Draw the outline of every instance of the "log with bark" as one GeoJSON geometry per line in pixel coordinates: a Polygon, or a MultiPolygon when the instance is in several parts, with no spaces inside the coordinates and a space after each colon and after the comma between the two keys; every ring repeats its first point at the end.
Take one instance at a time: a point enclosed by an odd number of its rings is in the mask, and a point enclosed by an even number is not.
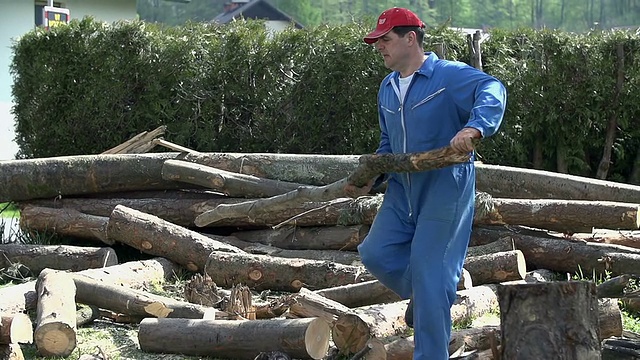
{"type": "Polygon", "coordinates": [[[465,258],[464,268],[470,273],[473,284],[477,285],[524,279],[527,269],[525,258],[522,252],[518,250],[512,250],[503,252],[469,257],[465,258]]]}
{"type": "Polygon", "coordinates": [[[166,129],[166,125],[162,125],[151,131],[145,131],[136,135],[123,143],[103,152],[102,154],[129,154],[146,153],[156,146],[153,142],[153,140],[164,135],[166,129]]]}
{"type": "Polygon", "coordinates": [[[362,265],[359,254],[357,252],[336,250],[292,250],[282,249],[267,245],[257,244],[250,244],[247,246],[239,248],[248,253],[255,254],[266,255],[285,258],[299,258],[312,260],[327,261],[347,265],[353,265],[355,266],[362,265]]]}
{"type": "Polygon", "coordinates": [[[29,344],[33,342],[33,328],[31,320],[27,314],[21,313],[15,313],[13,314],[6,314],[0,315],[0,344],[5,345],[12,344],[25,343],[29,344]]]}
{"type": "Polygon", "coordinates": [[[640,225],[639,205],[637,203],[571,200],[543,199],[515,199],[493,198],[477,203],[474,224],[481,225],[521,225],[536,228],[567,233],[572,233],[590,231],[594,228],[629,230],[637,230],[640,225]],[[487,207],[482,211],[478,211],[479,206],[487,207]]]}
{"type": "Polygon", "coordinates": [[[75,300],[76,290],[73,280],[63,272],[44,268],[38,277],[36,285],[38,298],[36,324],[34,331],[34,341],[40,355],[50,357],[55,356],[66,357],[70,355],[77,345],[76,322],[76,305],[75,300]]]}
{"type": "MultiPolygon", "coordinates": [[[[94,279],[105,282],[118,284],[136,289],[144,289],[163,282],[174,277],[176,272],[181,268],[178,265],[164,258],[155,258],[150,260],[133,261],[108,267],[97,269],[89,269],[77,272],[77,274],[86,275],[94,279]]],[[[23,312],[36,309],[37,301],[37,297],[35,285],[36,281],[31,281],[24,283],[0,288],[0,313],[12,313],[23,312]]]]}
{"type": "Polygon", "coordinates": [[[634,360],[640,358],[640,342],[636,339],[629,339],[621,337],[613,337],[604,340],[602,344],[602,360],[634,360]]]}
{"type": "Polygon", "coordinates": [[[73,208],[56,208],[32,206],[27,205],[20,208],[20,226],[22,230],[26,232],[35,231],[47,233],[54,233],[63,236],[97,240],[108,245],[113,245],[113,241],[108,239],[106,233],[106,229],[108,221],[108,217],[97,216],[83,213],[73,208]]]}
{"type": "Polygon", "coordinates": [[[326,321],[318,318],[293,319],[247,320],[229,321],[219,320],[173,319],[146,318],[140,324],[138,339],[142,351],[158,353],[175,353],[179,354],[253,360],[260,352],[281,351],[294,358],[309,359],[320,359],[325,356],[329,348],[330,328],[326,321]]]}
{"type": "Polygon", "coordinates": [[[348,184],[352,184],[358,187],[362,187],[381,174],[393,172],[416,172],[436,169],[468,161],[470,154],[461,154],[447,146],[442,148],[420,153],[398,154],[382,154],[364,155],[360,157],[358,167],[347,177],[324,186],[304,186],[290,192],[264,199],[253,200],[231,205],[220,205],[214,209],[198,215],[195,220],[195,224],[200,227],[217,222],[223,219],[248,217],[252,218],[270,212],[289,207],[293,205],[311,201],[330,201],[340,198],[349,197],[343,188],[348,184]]]}
{"type": "Polygon", "coordinates": [[[589,359],[600,359],[600,342],[598,334],[598,317],[596,292],[594,282],[553,282],[547,283],[506,285],[497,287],[500,306],[501,330],[501,357],[505,359],[539,359],[543,358],[584,360],[589,359]]]}
{"type": "Polygon", "coordinates": [[[19,344],[0,344],[0,359],[5,360],[25,360],[22,350],[19,344]]]}
{"type": "Polygon", "coordinates": [[[294,190],[303,185],[303,184],[280,181],[261,178],[254,176],[231,172],[195,163],[182,160],[166,160],[162,168],[162,178],[166,180],[183,182],[200,186],[227,195],[225,196],[244,198],[258,198],[276,196],[294,190]]]}
{"type": "Polygon", "coordinates": [[[118,204],[111,214],[107,229],[108,237],[113,240],[124,243],[150,255],[164,257],[184,266],[191,271],[199,271],[203,269],[209,255],[212,251],[239,253],[243,251],[235,247],[199,233],[174,224],[154,216],[118,204]]]}
{"type": "Polygon", "coordinates": [[[298,293],[291,295],[292,302],[286,315],[289,318],[322,318],[333,327],[334,322],[343,314],[351,313],[351,309],[348,307],[336,301],[327,298],[317,293],[305,288],[301,288],[298,293]]]}
{"type": "Polygon", "coordinates": [[[620,245],[636,248],[640,248],[640,231],[627,231],[604,229],[595,229],[591,232],[587,233],[575,233],[571,235],[572,239],[581,240],[598,243],[620,245]]]}
{"type": "Polygon", "coordinates": [[[104,282],[79,274],[69,274],[76,286],[76,301],[83,304],[92,305],[119,313],[131,316],[183,318],[199,319],[208,318],[215,318],[217,312],[214,308],[173,299],[168,297],[152,294],[146,291],[134,289],[128,287],[104,282]]]}
{"type": "Polygon", "coordinates": [[[640,253],[638,249],[615,245],[591,243],[583,241],[567,239],[551,236],[542,231],[534,231],[518,227],[500,228],[476,228],[472,234],[472,242],[474,237],[482,237],[482,241],[487,241],[508,238],[515,244],[516,249],[522,251],[529,267],[547,269],[559,272],[593,274],[603,274],[607,271],[614,275],[625,274],[640,274],[640,253]]]}
{"type": "MultiPolygon", "coordinates": [[[[87,214],[109,217],[116,206],[120,205],[153,215],[180,226],[191,227],[195,226],[194,220],[199,214],[213,209],[222,204],[235,204],[247,199],[230,198],[215,194],[195,193],[185,196],[185,192],[169,191],[162,195],[154,193],[154,197],[140,198],[141,193],[135,193],[137,197],[133,198],[126,197],[122,194],[118,197],[80,198],[64,198],[56,201],[52,200],[35,200],[20,203],[21,207],[28,205],[43,207],[62,208],[72,208],[87,214]]],[[[301,204],[269,213],[253,218],[226,219],[214,224],[209,227],[221,227],[230,226],[248,228],[259,228],[272,227],[284,223],[297,226],[356,225],[366,225],[371,224],[382,199],[374,196],[355,199],[340,199],[340,201],[320,202],[312,202],[301,204]]]]}
{"type": "Polygon", "coordinates": [[[392,291],[377,280],[370,280],[364,282],[320,289],[315,291],[319,295],[335,301],[351,308],[364,306],[383,303],[396,302],[402,300],[399,296],[392,291]]]}
{"type": "Polygon", "coordinates": [[[114,249],[107,247],[94,247],[59,245],[37,245],[13,243],[0,245],[0,268],[7,268],[13,264],[18,263],[27,267],[36,276],[45,268],[49,268],[59,270],[64,270],[79,271],[94,268],[98,268],[115,265],[119,262],[114,249]]]}
{"type": "Polygon", "coordinates": [[[266,229],[238,231],[231,234],[231,235],[248,242],[260,243],[277,247],[282,249],[301,250],[347,250],[354,251],[368,233],[370,225],[354,225],[352,226],[288,226],[277,229],[266,229]]]}
{"type": "Polygon", "coordinates": [[[244,284],[257,291],[268,290],[296,292],[303,286],[314,290],[364,281],[374,279],[362,266],[345,265],[324,261],[301,259],[276,258],[265,255],[213,252],[209,256],[204,268],[206,272],[217,285],[225,287],[230,287],[236,284],[244,284]]]}

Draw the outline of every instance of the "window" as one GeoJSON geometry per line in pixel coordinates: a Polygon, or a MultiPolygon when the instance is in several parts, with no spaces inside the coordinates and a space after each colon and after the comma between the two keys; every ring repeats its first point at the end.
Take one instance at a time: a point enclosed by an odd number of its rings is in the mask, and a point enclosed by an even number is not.
{"type": "MultiPolygon", "coordinates": [[[[43,24],[43,8],[49,4],[45,1],[35,1],[35,26],[42,26],[43,24]]],[[[53,6],[56,7],[64,7],[62,3],[60,2],[53,2],[53,6]]]]}

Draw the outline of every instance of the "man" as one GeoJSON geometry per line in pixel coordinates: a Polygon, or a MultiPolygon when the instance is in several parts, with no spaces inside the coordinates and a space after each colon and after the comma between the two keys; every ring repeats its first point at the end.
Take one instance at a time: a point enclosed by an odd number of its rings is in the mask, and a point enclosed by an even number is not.
{"type": "MultiPolygon", "coordinates": [[[[426,172],[384,174],[388,182],[384,199],[368,235],[358,249],[363,263],[380,281],[404,299],[411,298],[406,318],[408,325],[413,325],[415,342],[414,359],[448,359],[448,347],[451,330],[450,309],[456,297],[456,289],[461,273],[471,232],[475,197],[475,172],[473,158],[469,162],[426,172]]],[[[497,131],[503,117],[506,101],[506,90],[498,80],[478,70],[460,62],[441,60],[433,53],[423,51],[424,25],[417,15],[405,8],[392,8],[379,15],[376,29],[363,38],[366,43],[373,44],[383,57],[386,67],[393,71],[381,83],[378,95],[378,105],[381,139],[377,153],[408,153],[428,151],[448,145],[460,153],[474,152],[474,139],[490,136],[497,131]]],[[[374,181],[364,188],[347,185],[345,191],[353,196],[367,192],[374,181]]]]}

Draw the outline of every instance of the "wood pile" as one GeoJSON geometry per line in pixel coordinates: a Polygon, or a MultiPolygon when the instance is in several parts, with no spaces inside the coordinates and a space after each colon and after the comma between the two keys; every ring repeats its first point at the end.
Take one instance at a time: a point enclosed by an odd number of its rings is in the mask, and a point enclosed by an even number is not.
{"type": "MultiPolygon", "coordinates": [[[[394,156],[367,155],[359,156],[217,153],[198,153],[160,139],[152,143],[170,147],[177,152],[118,154],[117,147],[104,154],[0,162],[0,202],[14,201],[21,210],[20,226],[24,232],[53,233],[78,242],[73,245],[45,245],[1,244],[0,269],[21,265],[38,279],[0,289],[0,348],[19,359],[20,343],[34,342],[43,356],[67,356],[76,347],[76,328],[98,317],[139,323],[138,343],[142,351],[242,359],[285,357],[299,359],[412,359],[413,343],[403,318],[407,303],[378,282],[360,263],[356,247],[364,238],[382,200],[381,188],[355,199],[346,197],[341,188],[348,180],[363,184],[377,173],[423,171],[467,160],[444,148],[432,152],[394,156]],[[179,268],[193,273],[180,300],[150,293],[149,284],[167,281],[179,268]],[[138,250],[145,258],[120,263],[114,246],[138,250]],[[37,310],[34,329],[24,313],[37,310]]],[[[623,336],[619,299],[632,309],[638,294],[629,290],[640,271],[640,187],[581,177],[478,163],[477,168],[477,200],[473,234],[452,315],[455,324],[470,324],[474,318],[499,310],[507,292],[512,300],[519,297],[503,288],[521,285],[560,283],[572,288],[572,282],[560,281],[576,275],[612,279],[596,287],[570,291],[578,297],[561,300],[591,305],[593,312],[575,312],[570,320],[589,329],[591,350],[616,359],[638,349],[638,341],[623,336]]],[[[499,359],[503,351],[516,351],[505,344],[518,332],[497,324],[453,331],[450,347],[452,358],[499,359]]],[[[527,287],[527,294],[539,304],[557,299],[527,287]]],[[[511,324],[504,312],[501,325],[511,324]]],[[[568,293],[561,289],[548,294],[568,293]]],[[[125,148],[141,148],[128,143],[125,148]]],[[[560,328],[554,336],[565,334],[560,328]]]]}

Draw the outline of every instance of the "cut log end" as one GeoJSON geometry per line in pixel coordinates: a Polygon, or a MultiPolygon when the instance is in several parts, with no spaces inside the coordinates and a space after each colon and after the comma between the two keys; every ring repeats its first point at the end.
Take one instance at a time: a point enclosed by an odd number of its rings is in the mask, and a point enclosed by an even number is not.
{"type": "Polygon", "coordinates": [[[310,357],[314,359],[321,359],[326,355],[329,348],[329,343],[331,331],[328,323],[324,320],[318,317],[309,324],[305,333],[305,342],[306,350],[310,357]]]}
{"type": "Polygon", "coordinates": [[[31,320],[27,314],[19,313],[1,317],[0,332],[0,344],[23,343],[33,343],[33,328],[31,320]]]}
{"type": "Polygon", "coordinates": [[[49,323],[39,327],[35,333],[35,341],[39,353],[44,356],[56,356],[67,357],[72,353],[76,346],[76,334],[75,330],[67,324],[55,323],[49,323]]]}

